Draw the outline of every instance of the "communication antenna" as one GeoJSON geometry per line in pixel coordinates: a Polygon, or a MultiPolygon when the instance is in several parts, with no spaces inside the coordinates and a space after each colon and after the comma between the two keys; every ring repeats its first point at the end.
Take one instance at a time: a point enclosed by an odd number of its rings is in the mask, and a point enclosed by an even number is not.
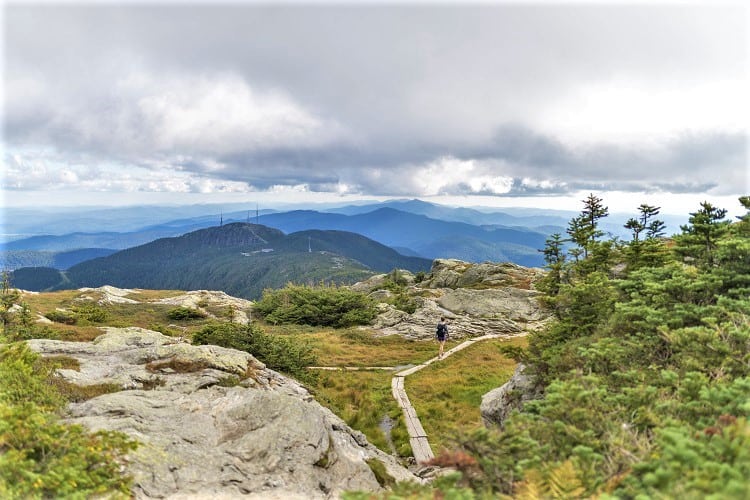
{"type": "Polygon", "coordinates": [[[220,214],[220,227],[223,226],[223,210],[220,214]]]}
{"type": "Polygon", "coordinates": [[[247,214],[247,221],[246,221],[249,225],[250,221],[250,211],[248,211],[247,214]]]}
{"type": "Polygon", "coordinates": [[[311,238],[312,237],[308,236],[308,252],[311,253],[311,238]]]}
{"type": "Polygon", "coordinates": [[[256,224],[259,224],[259,212],[258,205],[256,202],[256,224]]]}

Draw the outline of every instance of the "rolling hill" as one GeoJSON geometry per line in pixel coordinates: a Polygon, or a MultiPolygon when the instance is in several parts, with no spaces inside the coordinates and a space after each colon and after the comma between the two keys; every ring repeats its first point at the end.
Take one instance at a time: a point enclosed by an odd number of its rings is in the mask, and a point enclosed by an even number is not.
{"type": "MultiPolygon", "coordinates": [[[[179,289],[220,289],[232,295],[253,299],[260,296],[264,288],[280,288],[288,282],[305,283],[317,283],[321,282],[346,283],[358,281],[376,272],[387,272],[396,267],[416,271],[429,269],[431,261],[426,259],[403,256],[390,248],[357,234],[339,231],[305,231],[287,235],[279,230],[260,225],[241,223],[232,223],[191,232],[179,237],[165,238],[76,265],[64,273],[57,272],[58,282],[45,288],[50,289],[102,286],[106,284],[128,288],[179,289]]],[[[18,269],[12,276],[14,287],[34,289],[31,285],[50,284],[50,270],[45,268],[18,269]]]]}

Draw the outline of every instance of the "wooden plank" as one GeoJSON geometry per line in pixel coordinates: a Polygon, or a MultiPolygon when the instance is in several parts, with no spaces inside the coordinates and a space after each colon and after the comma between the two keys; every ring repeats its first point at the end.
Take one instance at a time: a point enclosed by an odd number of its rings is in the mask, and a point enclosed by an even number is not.
{"type": "Polygon", "coordinates": [[[404,377],[412,374],[424,368],[425,368],[426,365],[421,364],[406,370],[397,373],[396,375],[399,376],[404,377]]]}
{"type": "Polygon", "coordinates": [[[415,460],[418,462],[425,462],[435,457],[428,443],[426,438],[420,437],[415,438],[411,438],[410,441],[415,460]]]}
{"type": "Polygon", "coordinates": [[[405,422],[408,434],[410,438],[423,437],[423,431],[420,424],[419,429],[414,425],[420,421],[409,417],[405,417],[405,422]]]}
{"type": "Polygon", "coordinates": [[[407,406],[409,407],[403,408],[403,411],[406,417],[414,418],[418,418],[416,411],[412,406],[407,406]]]}
{"type": "Polygon", "coordinates": [[[409,417],[408,419],[411,423],[411,427],[414,431],[413,434],[410,434],[411,437],[427,437],[427,435],[421,424],[420,420],[416,417],[409,417]]]}

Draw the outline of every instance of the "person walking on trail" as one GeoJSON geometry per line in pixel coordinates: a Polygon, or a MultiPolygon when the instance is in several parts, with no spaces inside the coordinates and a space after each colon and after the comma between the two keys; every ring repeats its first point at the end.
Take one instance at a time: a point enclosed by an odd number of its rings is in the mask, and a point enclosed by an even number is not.
{"type": "Polygon", "coordinates": [[[445,341],[448,337],[448,327],[446,322],[445,317],[441,317],[437,325],[435,337],[439,343],[439,352],[438,359],[443,359],[445,341]]]}

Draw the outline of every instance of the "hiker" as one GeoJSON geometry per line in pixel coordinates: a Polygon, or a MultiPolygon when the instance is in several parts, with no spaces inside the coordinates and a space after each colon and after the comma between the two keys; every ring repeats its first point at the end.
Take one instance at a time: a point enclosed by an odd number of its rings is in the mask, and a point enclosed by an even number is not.
{"type": "Polygon", "coordinates": [[[448,337],[448,327],[444,317],[441,317],[439,323],[438,321],[435,337],[439,343],[439,352],[438,359],[442,359],[444,351],[444,346],[445,342],[448,337]]]}

